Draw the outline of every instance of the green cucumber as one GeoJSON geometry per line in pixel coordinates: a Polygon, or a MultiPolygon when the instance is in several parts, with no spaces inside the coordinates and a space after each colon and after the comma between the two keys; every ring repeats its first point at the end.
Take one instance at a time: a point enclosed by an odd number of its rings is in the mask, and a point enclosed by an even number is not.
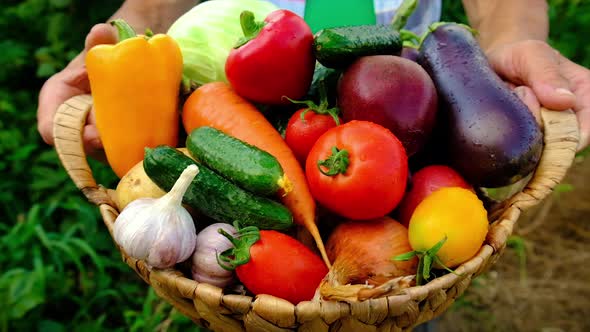
{"type": "Polygon", "coordinates": [[[193,130],[187,138],[186,146],[190,154],[200,162],[240,187],[258,195],[269,196],[277,193],[286,194],[293,188],[277,159],[269,153],[212,127],[204,126],[193,130]]]}
{"type": "Polygon", "coordinates": [[[255,195],[242,189],[200,163],[192,159],[176,149],[166,146],[159,146],[152,149],[146,147],[143,164],[145,171],[152,181],[165,191],[169,191],[184,169],[191,164],[196,164],[199,168],[199,172],[192,182],[183,198],[183,202],[207,216],[220,222],[231,223],[237,221],[243,226],[255,226],[261,229],[267,229],[284,230],[290,228],[293,224],[293,218],[291,212],[283,205],[268,198],[255,195]]]}
{"type": "Polygon", "coordinates": [[[398,30],[393,29],[390,25],[359,25],[324,29],[317,32],[314,36],[314,52],[317,60],[323,65],[329,68],[344,68],[360,57],[372,55],[397,55],[401,54],[403,43],[398,30]]]}

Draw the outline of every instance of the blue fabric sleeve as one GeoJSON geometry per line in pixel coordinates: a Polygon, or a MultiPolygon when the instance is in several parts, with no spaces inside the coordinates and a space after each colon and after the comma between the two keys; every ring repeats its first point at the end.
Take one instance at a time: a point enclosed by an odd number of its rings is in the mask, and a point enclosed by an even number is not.
{"type": "MultiPolygon", "coordinates": [[[[428,26],[432,23],[440,20],[442,7],[442,0],[419,0],[418,6],[414,12],[410,17],[405,28],[419,34],[426,32],[428,26]]],[[[402,0],[373,0],[377,22],[379,24],[386,24],[390,23],[394,15],[402,0]]],[[[303,17],[305,10],[305,6],[306,0],[270,0],[280,8],[287,9],[292,11],[303,17]]],[[[338,15],[338,9],[335,8],[334,15],[338,15]]],[[[308,1],[323,1],[321,0],[307,0],[308,1]]]]}

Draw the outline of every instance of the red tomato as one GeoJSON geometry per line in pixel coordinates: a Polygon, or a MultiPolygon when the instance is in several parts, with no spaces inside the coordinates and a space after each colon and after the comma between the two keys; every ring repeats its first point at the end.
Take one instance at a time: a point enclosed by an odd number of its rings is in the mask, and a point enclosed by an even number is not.
{"type": "Polygon", "coordinates": [[[246,36],[252,38],[244,44],[231,50],[226,62],[225,69],[227,78],[234,90],[243,97],[252,101],[265,104],[280,104],[289,102],[283,96],[295,99],[303,97],[309,89],[315,67],[315,58],[313,52],[313,35],[311,29],[301,17],[288,10],[277,10],[270,13],[264,20],[265,25],[255,25],[253,16],[241,15],[242,26],[251,27],[259,27],[260,31],[245,31],[246,36]],[[244,24],[248,19],[250,24],[244,24]]]}
{"type": "Polygon", "coordinates": [[[260,230],[260,239],[250,247],[250,258],[249,262],[236,268],[236,274],[245,287],[255,294],[269,294],[289,301],[294,304],[312,299],[318,286],[329,270],[320,258],[300,242],[293,238],[280,232],[269,230],[260,230]]]}
{"type": "Polygon", "coordinates": [[[414,211],[418,204],[433,192],[444,187],[459,187],[472,190],[472,188],[462,176],[456,170],[444,165],[430,165],[419,170],[412,175],[410,188],[399,205],[398,208],[399,221],[407,227],[414,211]]]}
{"type": "Polygon", "coordinates": [[[405,191],[408,174],[408,161],[406,153],[401,143],[392,132],[380,125],[366,121],[352,121],[345,124],[331,129],[319,138],[312,148],[306,162],[306,174],[311,192],[315,199],[327,208],[340,215],[352,219],[362,220],[381,217],[392,211],[400,201],[405,191]]]}
{"type": "MultiPolygon", "coordinates": [[[[305,164],[306,159],[313,145],[321,135],[331,128],[332,128],[338,125],[332,116],[328,114],[319,114],[312,110],[308,109],[301,109],[294,113],[291,117],[287,125],[285,135],[285,141],[294,153],[298,160],[303,164],[305,164]]],[[[339,123],[342,123],[341,119],[339,118],[339,123]]]]}

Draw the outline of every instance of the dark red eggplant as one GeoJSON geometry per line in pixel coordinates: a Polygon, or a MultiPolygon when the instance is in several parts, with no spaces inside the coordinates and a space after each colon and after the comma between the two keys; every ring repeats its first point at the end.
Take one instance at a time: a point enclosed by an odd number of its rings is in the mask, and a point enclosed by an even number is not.
{"type": "Polygon", "coordinates": [[[524,177],[534,170],[540,158],[543,145],[542,132],[530,110],[492,69],[485,55],[472,33],[467,27],[453,23],[446,23],[440,25],[428,34],[421,44],[418,61],[425,69],[434,81],[442,106],[438,116],[445,126],[444,144],[451,165],[473,185],[484,187],[499,187],[512,184],[524,177]]]}

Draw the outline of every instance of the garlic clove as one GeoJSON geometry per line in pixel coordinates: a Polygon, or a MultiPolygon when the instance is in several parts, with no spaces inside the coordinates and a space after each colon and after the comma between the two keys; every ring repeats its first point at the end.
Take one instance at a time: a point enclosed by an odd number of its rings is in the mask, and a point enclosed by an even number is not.
{"type": "Polygon", "coordinates": [[[233,244],[226,237],[219,233],[218,229],[222,229],[232,235],[236,234],[235,228],[231,225],[224,223],[214,223],[201,230],[197,236],[196,249],[192,256],[192,260],[191,273],[194,280],[216,286],[222,288],[232,284],[235,280],[235,273],[222,268],[219,264],[217,259],[217,255],[224,251],[233,247],[233,244]]]}
{"type": "Polygon", "coordinates": [[[192,216],[184,209],[175,211],[163,217],[166,219],[166,227],[161,228],[156,241],[151,247],[149,251],[146,259],[149,264],[155,267],[162,268],[170,267],[179,262],[187,260],[195,250],[196,242],[196,231],[194,223],[186,223],[183,221],[192,216]]]}
{"type": "Polygon", "coordinates": [[[149,198],[143,198],[133,201],[129,208],[125,208],[116,219],[114,227],[114,239],[116,243],[123,247],[127,254],[138,259],[145,259],[147,256],[152,243],[155,242],[160,225],[156,223],[149,221],[153,212],[151,208],[155,202],[155,199],[149,198]]]}
{"type": "Polygon", "coordinates": [[[161,198],[144,198],[135,200],[128,204],[117,218],[114,227],[114,238],[116,243],[120,245],[129,256],[146,261],[149,265],[159,268],[168,268],[189,258],[196,248],[196,231],[193,219],[189,213],[182,205],[182,198],[200,169],[194,164],[188,166],[182,173],[171,190],[161,198]]]}

